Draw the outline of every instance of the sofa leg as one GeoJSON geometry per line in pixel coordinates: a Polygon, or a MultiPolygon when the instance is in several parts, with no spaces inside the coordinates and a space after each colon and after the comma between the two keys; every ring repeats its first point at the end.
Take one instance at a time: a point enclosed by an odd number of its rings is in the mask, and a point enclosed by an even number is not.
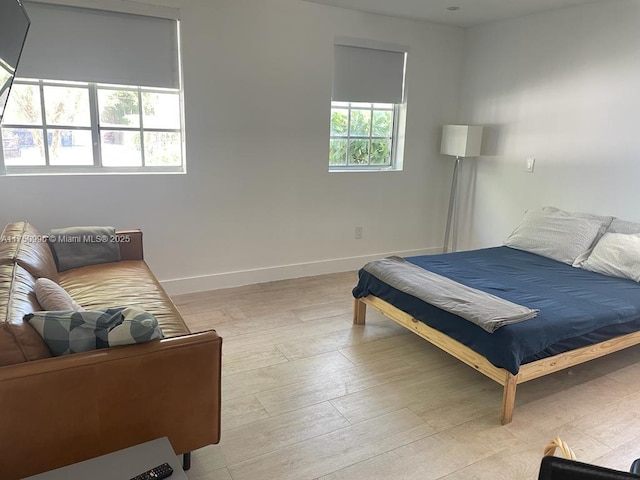
{"type": "Polygon", "coordinates": [[[187,452],[183,454],[183,469],[184,471],[188,471],[190,469],[191,465],[191,452],[187,452]]]}

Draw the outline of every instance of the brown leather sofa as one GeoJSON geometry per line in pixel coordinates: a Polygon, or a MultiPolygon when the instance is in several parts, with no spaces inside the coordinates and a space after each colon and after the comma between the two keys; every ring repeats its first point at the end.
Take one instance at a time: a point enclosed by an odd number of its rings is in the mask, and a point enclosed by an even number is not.
{"type": "Polygon", "coordinates": [[[0,238],[0,480],[21,478],[117,450],[167,435],[177,455],[220,441],[221,338],[213,331],[191,334],[172,302],[143,260],[141,231],[120,232],[127,241],[119,244],[122,261],[89,266],[58,272],[51,251],[38,232],[26,222],[8,224],[0,238]],[[25,314],[41,309],[34,294],[34,282],[42,276],[59,283],[85,309],[129,305],[142,307],[157,317],[166,338],[151,342],[54,357],[35,329],[22,320],[25,314]]]}

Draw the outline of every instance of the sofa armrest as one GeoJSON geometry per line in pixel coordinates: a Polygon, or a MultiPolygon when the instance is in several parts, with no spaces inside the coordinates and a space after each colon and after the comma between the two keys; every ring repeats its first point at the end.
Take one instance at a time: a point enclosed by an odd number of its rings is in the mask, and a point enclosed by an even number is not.
{"type": "Polygon", "coordinates": [[[221,338],[212,331],[138,344],[30,362],[0,368],[0,411],[5,412],[0,418],[0,470],[3,480],[24,477],[63,466],[164,436],[168,437],[175,451],[179,454],[219,442],[220,430],[221,338]]]}
{"type": "Polygon", "coordinates": [[[121,261],[132,260],[144,260],[143,255],[142,231],[140,229],[116,231],[116,236],[119,246],[121,261]]]}

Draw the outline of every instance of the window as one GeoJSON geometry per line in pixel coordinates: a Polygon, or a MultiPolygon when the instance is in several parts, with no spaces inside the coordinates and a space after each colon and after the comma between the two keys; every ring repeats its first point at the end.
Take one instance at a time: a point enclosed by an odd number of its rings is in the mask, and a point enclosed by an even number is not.
{"type": "Polygon", "coordinates": [[[181,96],[179,76],[178,25],[177,20],[28,2],[25,6],[32,20],[32,26],[22,57],[19,71],[6,108],[2,127],[3,165],[7,173],[31,173],[184,172],[181,96]]]}
{"type": "Polygon", "coordinates": [[[332,102],[331,119],[330,158],[330,167],[392,167],[392,150],[394,135],[394,122],[396,106],[392,104],[376,104],[364,103],[332,102]]]}
{"type": "Polygon", "coordinates": [[[329,157],[329,171],[388,170],[401,169],[401,155],[402,149],[398,135],[404,110],[404,78],[406,55],[406,49],[394,51],[343,45],[334,45],[334,72],[331,111],[329,157]]]}
{"type": "Polygon", "coordinates": [[[96,167],[178,167],[182,166],[179,91],[166,89],[162,90],[139,87],[126,87],[103,84],[19,79],[14,85],[5,116],[2,132],[4,151],[4,163],[9,169],[22,167],[28,172],[30,167],[96,167]]]}

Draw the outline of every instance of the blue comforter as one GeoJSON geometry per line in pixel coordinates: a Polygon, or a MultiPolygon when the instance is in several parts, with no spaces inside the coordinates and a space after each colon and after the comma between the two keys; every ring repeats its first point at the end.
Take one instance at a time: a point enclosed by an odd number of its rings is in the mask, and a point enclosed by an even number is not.
{"type": "Polygon", "coordinates": [[[502,327],[492,334],[470,322],[393,288],[363,270],[359,271],[359,281],[352,294],[357,298],[373,295],[385,300],[419,320],[457,340],[482,355],[495,365],[516,374],[522,364],[640,330],[640,285],[633,281],[606,276],[577,268],[533,254],[505,247],[485,249],[437,255],[420,256],[406,258],[409,262],[463,284],[540,311],[537,317],[523,322],[502,327]]]}

